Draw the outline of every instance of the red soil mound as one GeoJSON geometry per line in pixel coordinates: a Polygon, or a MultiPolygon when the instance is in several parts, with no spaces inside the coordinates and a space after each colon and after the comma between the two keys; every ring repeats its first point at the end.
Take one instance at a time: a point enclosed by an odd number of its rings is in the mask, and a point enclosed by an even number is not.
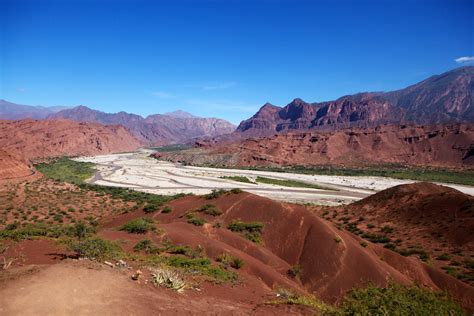
{"type": "Polygon", "coordinates": [[[416,227],[431,235],[442,239],[454,246],[465,249],[474,250],[474,198],[454,189],[430,183],[423,182],[396,186],[380,192],[352,204],[350,208],[361,216],[373,216],[384,221],[396,222],[401,225],[416,227]]]}
{"type": "MultiPolygon", "coordinates": [[[[225,252],[244,260],[245,266],[239,271],[249,283],[262,282],[269,290],[283,287],[314,294],[329,302],[338,302],[349,289],[370,283],[381,286],[386,285],[389,278],[404,284],[416,283],[435,289],[446,289],[465,306],[472,309],[474,305],[474,288],[453,278],[442,271],[430,267],[415,258],[407,258],[376,245],[365,248],[360,245],[360,240],[350,233],[336,229],[332,224],[317,217],[302,206],[279,203],[268,199],[246,193],[224,195],[217,199],[207,200],[200,197],[187,197],[173,201],[169,205],[172,209],[172,213],[148,215],[160,220],[159,227],[166,231],[161,237],[151,233],[148,237],[158,242],[168,237],[175,243],[193,246],[201,245],[208,256],[213,257],[225,252]],[[246,239],[240,234],[227,230],[227,225],[236,219],[261,222],[264,226],[262,244],[256,244],[246,239]],[[205,203],[217,206],[224,213],[219,216],[206,215],[196,210],[205,203]],[[189,211],[195,211],[197,215],[208,222],[202,226],[194,226],[186,222],[185,214],[189,211]],[[294,265],[300,265],[302,269],[301,275],[296,279],[288,276],[287,270],[294,265]]],[[[105,225],[110,234],[126,221],[139,214],[135,213],[115,216],[106,221],[105,225]]],[[[122,240],[127,239],[126,234],[121,233],[112,238],[122,240]]]]}

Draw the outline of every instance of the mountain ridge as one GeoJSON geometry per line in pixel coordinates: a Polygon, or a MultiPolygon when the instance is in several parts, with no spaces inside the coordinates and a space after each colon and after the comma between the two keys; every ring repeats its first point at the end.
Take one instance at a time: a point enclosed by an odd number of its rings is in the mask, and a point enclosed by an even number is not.
{"type": "Polygon", "coordinates": [[[120,124],[130,130],[143,144],[151,146],[162,145],[173,143],[182,143],[190,141],[195,138],[204,137],[213,137],[234,132],[235,126],[229,122],[222,119],[196,117],[186,112],[178,110],[170,113],[173,115],[161,114],[155,114],[145,117],[135,114],[124,112],[112,113],[108,113],[92,109],[85,106],[79,106],[71,109],[64,110],[48,116],[48,119],[56,119],[60,118],[83,122],[93,122],[108,125],[120,124]]]}
{"type": "Polygon", "coordinates": [[[270,103],[266,103],[250,118],[241,122],[233,136],[242,137],[252,137],[265,136],[279,132],[325,129],[333,130],[352,127],[372,127],[382,124],[401,124],[412,123],[417,124],[466,123],[474,122],[474,109],[472,105],[474,98],[474,66],[466,66],[451,70],[439,75],[435,75],[415,84],[402,89],[386,92],[364,92],[351,95],[346,95],[332,101],[309,103],[297,97],[284,107],[276,106],[270,103]]]}

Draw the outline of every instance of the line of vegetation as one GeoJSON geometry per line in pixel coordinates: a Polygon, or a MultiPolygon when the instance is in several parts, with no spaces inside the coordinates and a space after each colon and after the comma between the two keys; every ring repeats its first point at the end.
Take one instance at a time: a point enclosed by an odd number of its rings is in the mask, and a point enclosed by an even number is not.
{"type": "Polygon", "coordinates": [[[47,163],[41,163],[34,166],[47,177],[57,181],[72,183],[77,185],[82,189],[94,191],[103,195],[107,194],[112,196],[113,198],[120,199],[127,202],[135,202],[139,205],[144,205],[145,212],[154,212],[160,209],[163,204],[172,200],[185,196],[185,194],[178,194],[171,196],[158,195],[150,193],[136,191],[127,188],[103,186],[85,183],[84,181],[93,176],[96,171],[93,163],[75,161],[68,158],[60,158],[47,163]]]}
{"type": "Polygon", "coordinates": [[[293,173],[315,175],[352,176],[369,176],[388,177],[397,179],[401,179],[436,182],[460,184],[467,185],[474,185],[474,170],[465,170],[461,171],[439,168],[426,168],[395,164],[389,165],[355,168],[351,168],[335,166],[310,166],[312,167],[302,166],[274,167],[237,167],[229,169],[240,169],[286,173],[293,173]]]}
{"type": "Polygon", "coordinates": [[[261,235],[264,227],[264,224],[260,222],[245,222],[238,220],[234,220],[226,227],[233,232],[241,233],[242,236],[251,241],[258,244],[261,243],[262,239],[261,235]]]}
{"type": "Polygon", "coordinates": [[[146,233],[151,230],[156,230],[156,228],[154,220],[150,218],[137,218],[128,222],[121,227],[120,230],[135,234],[142,234],[146,233]]]}
{"type": "Polygon", "coordinates": [[[295,294],[288,290],[282,289],[277,291],[279,299],[270,302],[270,304],[278,304],[301,305],[307,306],[324,315],[336,315],[340,316],[347,315],[464,315],[463,309],[445,292],[434,291],[416,286],[407,286],[390,282],[386,288],[382,288],[371,286],[364,288],[353,289],[344,299],[342,303],[338,306],[332,306],[324,303],[312,296],[308,296],[295,294]]]}
{"type": "Polygon", "coordinates": [[[289,187],[294,187],[309,188],[325,190],[337,190],[335,189],[334,189],[318,185],[300,181],[283,179],[278,179],[263,177],[257,176],[256,181],[260,183],[270,184],[289,187]]]}
{"type": "Polygon", "coordinates": [[[0,239],[9,239],[17,241],[39,237],[55,238],[64,237],[75,237],[80,239],[92,235],[96,231],[95,227],[87,225],[81,222],[71,225],[54,225],[42,223],[29,223],[21,225],[17,222],[9,224],[2,230],[0,230],[0,239]]]}
{"type": "Polygon", "coordinates": [[[242,176],[222,176],[219,178],[224,179],[235,181],[244,183],[255,184],[255,182],[251,181],[248,177],[242,176]]]}
{"type": "Polygon", "coordinates": [[[211,193],[203,195],[204,198],[208,200],[216,199],[222,196],[229,194],[237,194],[242,193],[242,190],[238,188],[234,188],[230,190],[220,189],[213,189],[211,193]]]}
{"type": "Polygon", "coordinates": [[[152,147],[149,149],[155,150],[159,152],[173,152],[185,150],[193,148],[193,146],[189,144],[170,144],[172,145],[168,145],[159,147],[152,147]]]}
{"type": "Polygon", "coordinates": [[[47,177],[58,181],[79,184],[90,178],[94,175],[96,171],[94,163],[84,162],[80,162],[72,160],[68,158],[63,157],[47,163],[40,163],[35,165],[35,168],[47,177]]]}

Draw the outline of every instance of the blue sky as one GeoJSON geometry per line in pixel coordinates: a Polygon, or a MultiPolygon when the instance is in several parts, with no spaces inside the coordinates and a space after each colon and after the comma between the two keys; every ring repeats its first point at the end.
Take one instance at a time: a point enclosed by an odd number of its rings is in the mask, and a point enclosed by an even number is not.
{"type": "Polygon", "coordinates": [[[200,116],[222,117],[236,123],[251,116],[267,101],[277,105],[285,105],[297,96],[309,102],[327,101],[354,92],[391,90],[401,88],[435,74],[467,64],[456,62],[456,58],[473,56],[474,26],[472,14],[474,1],[310,1],[150,1],[78,1],[68,0],[44,1],[0,0],[1,52],[1,98],[17,103],[33,105],[84,105],[107,112],[125,111],[145,115],[182,109],[200,116]]]}

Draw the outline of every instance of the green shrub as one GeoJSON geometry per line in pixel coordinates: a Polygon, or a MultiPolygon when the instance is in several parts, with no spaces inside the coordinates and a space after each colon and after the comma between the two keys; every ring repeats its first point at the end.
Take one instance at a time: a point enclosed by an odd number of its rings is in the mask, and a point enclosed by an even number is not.
{"type": "Polygon", "coordinates": [[[406,286],[390,283],[387,288],[379,288],[371,286],[361,289],[355,289],[346,297],[338,310],[338,315],[464,315],[463,311],[446,293],[440,292],[436,292],[414,286],[406,286]]]}
{"type": "Polygon", "coordinates": [[[451,257],[447,254],[446,253],[442,254],[435,258],[438,260],[441,260],[446,261],[450,260],[451,257]]]}
{"type": "Polygon", "coordinates": [[[216,261],[222,264],[226,268],[230,266],[231,267],[235,269],[239,269],[243,266],[243,262],[244,263],[242,259],[234,257],[227,253],[223,253],[216,258],[216,261]]]}
{"type": "Polygon", "coordinates": [[[161,213],[165,214],[173,212],[172,211],[172,210],[171,208],[167,206],[167,207],[164,208],[161,212],[161,213]]]}
{"type": "Polygon", "coordinates": [[[264,227],[264,224],[260,222],[245,222],[238,220],[234,220],[229,224],[227,228],[233,232],[237,232],[244,236],[247,239],[255,243],[260,243],[261,241],[261,234],[264,227]]]}
{"type": "Polygon", "coordinates": [[[155,229],[154,222],[152,219],[148,218],[138,218],[132,220],[125,224],[120,228],[120,230],[125,231],[129,233],[139,234],[143,234],[151,230],[155,229]]]}
{"type": "Polygon", "coordinates": [[[159,254],[161,251],[161,249],[155,245],[152,241],[148,239],[145,239],[138,242],[137,243],[133,248],[135,252],[143,251],[147,254],[159,254]]]}
{"type": "Polygon", "coordinates": [[[249,177],[241,176],[222,176],[219,178],[240,182],[252,184],[254,184],[255,183],[248,178],[249,177]]]}
{"type": "Polygon", "coordinates": [[[215,199],[219,197],[228,193],[229,192],[223,189],[218,189],[220,190],[212,190],[212,192],[203,196],[204,198],[208,200],[215,199]]]}
{"type": "Polygon", "coordinates": [[[230,190],[230,193],[234,194],[238,194],[243,192],[243,190],[239,188],[234,188],[230,190]]]}
{"type": "Polygon", "coordinates": [[[197,226],[202,226],[207,222],[203,219],[198,217],[192,212],[189,212],[186,214],[187,222],[188,223],[197,226]]]}
{"type": "Polygon", "coordinates": [[[196,211],[201,212],[207,215],[216,216],[222,215],[222,211],[215,206],[210,204],[207,204],[202,206],[196,211]]]}
{"type": "Polygon", "coordinates": [[[79,256],[95,260],[118,259],[123,255],[121,247],[117,243],[99,238],[94,237],[92,238],[88,238],[80,241],[70,240],[66,242],[66,244],[70,250],[76,252],[79,256]]]}
{"type": "Polygon", "coordinates": [[[394,230],[394,228],[390,226],[386,226],[388,225],[384,226],[381,230],[381,232],[386,233],[392,233],[394,230]]]}
{"type": "Polygon", "coordinates": [[[161,206],[161,204],[157,203],[150,203],[146,205],[145,205],[143,209],[145,213],[151,213],[155,212],[159,210],[161,206]]]}
{"type": "Polygon", "coordinates": [[[5,229],[0,231],[0,239],[7,239],[18,240],[29,239],[35,237],[41,237],[58,238],[62,236],[81,238],[85,237],[95,232],[94,228],[86,225],[83,228],[83,224],[67,225],[49,225],[44,223],[26,224],[22,226],[15,222],[14,224],[8,225],[5,229]]]}

